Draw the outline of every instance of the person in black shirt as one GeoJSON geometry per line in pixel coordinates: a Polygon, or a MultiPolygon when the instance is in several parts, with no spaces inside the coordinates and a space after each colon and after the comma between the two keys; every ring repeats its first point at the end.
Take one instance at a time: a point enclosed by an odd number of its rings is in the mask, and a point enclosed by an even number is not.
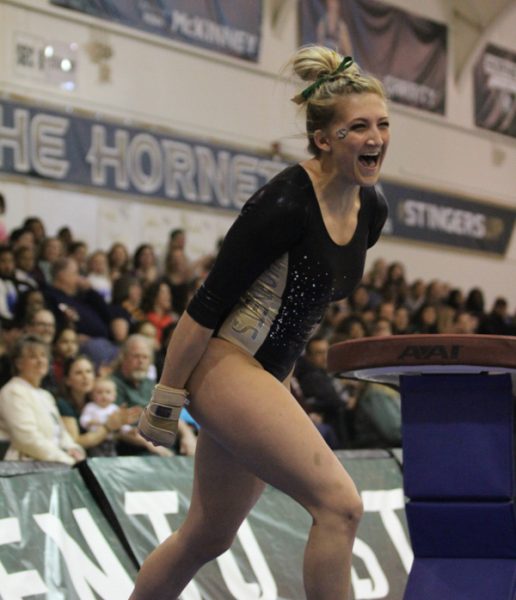
{"type": "Polygon", "coordinates": [[[293,99],[307,110],[307,132],[311,157],[283,171],[250,198],[226,236],[211,272],[191,301],[172,335],[160,381],[140,419],[140,432],[154,443],[170,446],[174,442],[178,415],[189,390],[189,411],[200,425],[192,499],[188,515],[181,528],[146,558],[130,600],[177,598],[199,568],[229,548],[242,522],[268,483],[291,496],[311,514],[313,521],[304,559],[304,583],[307,600],[345,599],[349,593],[352,545],[362,512],[361,499],[352,480],[290,392],[288,383],[293,366],[321,319],[328,304],[349,295],[362,278],[366,251],[377,241],[387,215],[387,204],[376,185],[389,140],[389,117],[382,84],[359,70],[352,60],[324,47],[302,47],[292,59],[293,72],[311,84],[293,99]]]}

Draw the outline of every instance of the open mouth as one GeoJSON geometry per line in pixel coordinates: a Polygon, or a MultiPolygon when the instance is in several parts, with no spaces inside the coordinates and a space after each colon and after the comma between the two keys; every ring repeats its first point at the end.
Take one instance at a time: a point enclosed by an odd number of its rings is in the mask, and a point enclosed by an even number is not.
{"type": "Polygon", "coordinates": [[[363,154],[359,156],[359,162],[368,168],[375,168],[378,164],[380,156],[380,151],[375,153],[363,154]]]}

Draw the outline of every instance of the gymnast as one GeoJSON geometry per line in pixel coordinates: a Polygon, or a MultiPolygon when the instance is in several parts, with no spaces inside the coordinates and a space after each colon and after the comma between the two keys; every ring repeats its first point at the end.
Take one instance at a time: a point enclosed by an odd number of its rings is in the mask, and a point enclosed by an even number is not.
{"type": "Polygon", "coordinates": [[[162,376],[140,421],[140,433],[156,444],[172,446],[176,435],[178,415],[188,396],[190,412],[201,426],[196,451],[193,488],[189,511],[183,525],[149,555],[142,567],[130,600],[176,599],[201,566],[229,549],[241,524],[268,483],[290,496],[308,511],[312,519],[303,563],[303,579],[307,600],[344,600],[349,598],[352,546],[363,509],[361,498],[349,475],[289,391],[289,379],[295,363],[330,302],[347,297],[362,279],[366,250],[377,241],[387,216],[387,203],[376,186],[389,141],[389,120],[386,97],[380,81],[362,72],[352,59],[322,46],[300,47],[290,62],[294,74],[310,84],[292,100],[305,109],[308,146],[311,157],[282,171],[248,200],[226,237],[214,266],[181,318],[169,344],[162,376]]]}

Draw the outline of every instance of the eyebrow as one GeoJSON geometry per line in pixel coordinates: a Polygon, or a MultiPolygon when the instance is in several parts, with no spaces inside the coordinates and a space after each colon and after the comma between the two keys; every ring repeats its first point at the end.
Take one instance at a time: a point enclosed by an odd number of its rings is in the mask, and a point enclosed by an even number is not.
{"type": "MultiPolygon", "coordinates": [[[[375,119],[370,119],[366,117],[357,117],[351,121],[350,120],[349,125],[361,123],[367,123],[375,119]]],[[[387,120],[389,120],[389,116],[388,115],[384,115],[384,116],[377,118],[376,121],[379,122],[387,120]]]]}

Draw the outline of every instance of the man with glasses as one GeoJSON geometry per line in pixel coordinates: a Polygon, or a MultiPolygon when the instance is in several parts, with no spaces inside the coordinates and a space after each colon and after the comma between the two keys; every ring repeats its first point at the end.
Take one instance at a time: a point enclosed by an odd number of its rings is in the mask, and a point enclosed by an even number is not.
{"type": "Polygon", "coordinates": [[[25,333],[36,336],[46,343],[51,347],[53,342],[56,328],[56,322],[53,313],[47,309],[41,309],[36,311],[33,315],[29,316],[28,320],[25,326],[25,333]]]}

